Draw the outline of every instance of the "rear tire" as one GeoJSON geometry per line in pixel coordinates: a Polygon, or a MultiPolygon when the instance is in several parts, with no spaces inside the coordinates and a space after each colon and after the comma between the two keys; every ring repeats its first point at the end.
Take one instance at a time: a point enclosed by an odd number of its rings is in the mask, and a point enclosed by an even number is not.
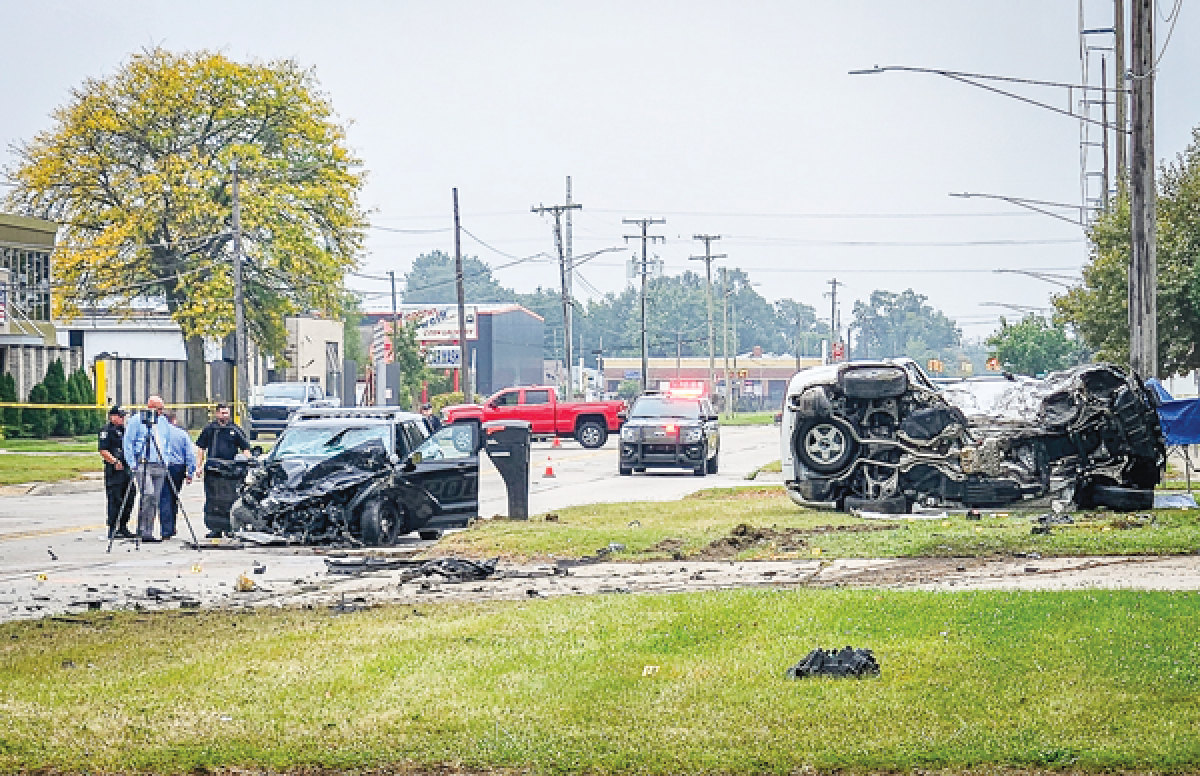
{"type": "Polygon", "coordinates": [[[706,462],[707,473],[711,474],[717,474],[719,470],[719,452],[706,462]]]}
{"type": "Polygon", "coordinates": [[[368,502],[364,507],[361,516],[361,530],[362,540],[365,545],[385,547],[394,545],[398,536],[402,533],[401,529],[403,521],[394,504],[377,497],[368,502]]]}
{"type": "Polygon", "coordinates": [[[882,499],[867,499],[847,496],[844,500],[844,511],[848,512],[852,511],[869,512],[888,514],[906,514],[910,510],[906,497],[902,495],[898,495],[882,499]]]}
{"type": "Polygon", "coordinates": [[[1148,510],[1153,508],[1154,498],[1154,491],[1096,484],[1092,488],[1092,502],[1098,506],[1104,506],[1117,511],[1129,511],[1148,510]]]}
{"type": "Polygon", "coordinates": [[[854,460],[857,452],[857,444],[848,426],[842,421],[832,418],[815,418],[804,421],[798,428],[794,436],[796,452],[804,466],[821,474],[830,474],[842,471],[854,460]]]}
{"type": "Polygon", "coordinates": [[[580,424],[576,432],[576,438],[582,447],[589,449],[594,449],[603,447],[607,440],[607,431],[605,427],[599,423],[594,421],[587,421],[580,424]]]}
{"type": "Polygon", "coordinates": [[[632,476],[633,472],[633,468],[629,467],[619,466],[619,476],[632,476]]]}

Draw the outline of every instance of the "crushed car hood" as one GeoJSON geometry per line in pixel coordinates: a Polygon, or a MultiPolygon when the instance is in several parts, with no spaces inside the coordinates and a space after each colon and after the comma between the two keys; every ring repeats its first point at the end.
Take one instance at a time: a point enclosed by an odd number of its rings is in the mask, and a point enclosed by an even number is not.
{"type": "Polygon", "coordinates": [[[281,506],[293,506],[308,500],[322,497],[334,492],[355,488],[390,471],[390,465],[386,449],[380,443],[348,450],[315,463],[301,458],[292,458],[269,462],[266,466],[266,476],[270,477],[272,484],[268,493],[268,499],[281,506]]]}

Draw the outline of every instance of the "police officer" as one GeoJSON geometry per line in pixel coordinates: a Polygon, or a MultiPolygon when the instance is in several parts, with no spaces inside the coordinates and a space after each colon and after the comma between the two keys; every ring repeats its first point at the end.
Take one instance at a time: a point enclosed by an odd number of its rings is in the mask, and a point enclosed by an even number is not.
{"type": "Polygon", "coordinates": [[[217,404],[215,419],[202,430],[196,442],[199,452],[199,467],[204,473],[206,503],[205,508],[205,523],[209,531],[208,538],[217,538],[231,529],[227,507],[217,508],[214,502],[223,501],[217,492],[221,485],[216,481],[222,474],[220,467],[209,467],[205,465],[206,460],[217,460],[232,461],[239,451],[250,451],[250,444],[243,430],[232,422],[230,407],[226,404],[217,404]]]}
{"type": "Polygon", "coordinates": [[[108,538],[134,538],[128,527],[134,500],[128,492],[131,484],[128,466],[125,461],[123,444],[124,440],[126,412],[119,405],[114,405],[108,412],[109,421],[98,434],[98,451],[105,464],[104,475],[107,500],[107,516],[108,538]]]}

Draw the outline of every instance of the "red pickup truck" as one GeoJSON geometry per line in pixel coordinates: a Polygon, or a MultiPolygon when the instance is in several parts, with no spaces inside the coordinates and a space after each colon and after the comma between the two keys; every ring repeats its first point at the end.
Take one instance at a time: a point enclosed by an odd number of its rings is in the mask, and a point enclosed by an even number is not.
{"type": "Polygon", "coordinates": [[[533,437],[575,437],[584,448],[599,448],[605,444],[609,433],[617,433],[623,421],[618,415],[628,409],[625,401],[580,402],[559,402],[554,388],[550,386],[523,386],[503,389],[486,400],[482,405],[468,404],[446,406],[441,413],[447,423],[465,419],[478,419],[482,422],[502,420],[519,420],[531,422],[533,437]]]}

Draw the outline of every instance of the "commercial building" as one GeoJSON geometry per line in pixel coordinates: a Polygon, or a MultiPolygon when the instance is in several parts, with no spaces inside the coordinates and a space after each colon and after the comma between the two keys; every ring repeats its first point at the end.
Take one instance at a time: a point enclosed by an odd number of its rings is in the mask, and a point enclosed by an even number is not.
{"type": "MultiPolygon", "coordinates": [[[[777,356],[756,351],[730,358],[731,391],[739,409],[773,409],[782,405],[790,379],[798,370],[795,356],[777,356]]],[[[720,358],[716,359],[715,385],[709,383],[709,359],[705,357],[651,358],[648,363],[648,388],[665,387],[673,381],[684,381],[703,384],[709,394],[721,402],[725,394],[724,361],[720,358]]],[[[618,391],[621,381],[641,379],[641,358],[605,358],[603,364],[604,390],[611,393],[618,391]]],[[[800,358],[800,368],[806,368],[823,364],[821,358],[800,358]]]]}

